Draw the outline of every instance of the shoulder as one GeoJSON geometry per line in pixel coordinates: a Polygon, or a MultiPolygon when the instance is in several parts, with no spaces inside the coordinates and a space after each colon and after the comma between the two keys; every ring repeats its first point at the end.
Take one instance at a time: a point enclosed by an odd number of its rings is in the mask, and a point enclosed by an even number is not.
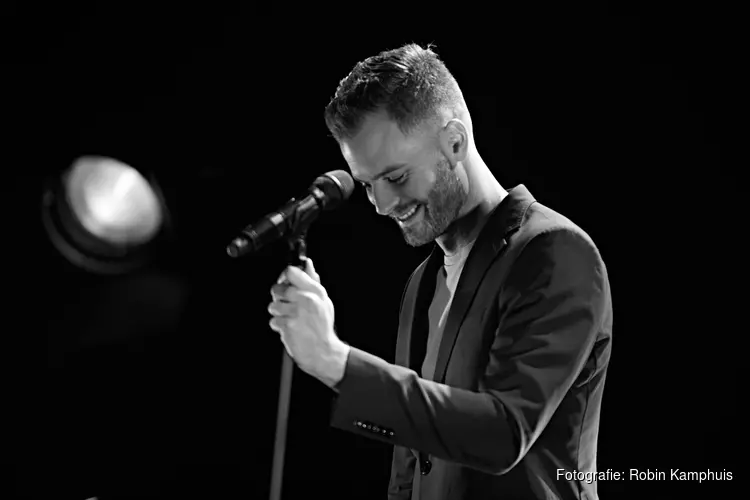
{"type": "Polygon", "coordinates": [[[509,282],[521,288],[532,286],[541,286],[543,282],[551,284],[555,282],[584,283],[597,288],[607,288],[608,278],[606,268],[598,248],[588,233],[578,225],[563,215],[535,201],[525,214],[517,230],[507,242],[516,254],[509,277],[509,282]]]}
{"type": "Polygon", "coordinates": [[[577,224],[562,214],[535,201],[524,215],[512,243],[524,247],[524,252],[541,253],[571,257],[575,254],[584,255],[595,261],[601,261],[601,256],[595,243],[589,234],[577,224]]]}

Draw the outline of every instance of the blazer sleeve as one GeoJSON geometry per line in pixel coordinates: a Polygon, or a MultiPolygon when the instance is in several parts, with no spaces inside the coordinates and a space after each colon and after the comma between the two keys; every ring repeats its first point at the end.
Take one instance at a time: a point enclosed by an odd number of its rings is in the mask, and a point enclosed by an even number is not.
{"type": "Polygon", "coordinates": [[[488,366],[480,377],[478,391],[465,390],[423,379],[412,369],[392,364],[352,346],[332,412],[331,426],[403,447],[416,449],[434,456],[492,474],[505,474],[521,460],[540,434],[580,372],[591,350],[606,309],[605,274],[599,254],[591,241],[572,229],[562,228],[541,233],[530,240],[518,256],[499,295],[499,323],[490,349],[488,366]]]}

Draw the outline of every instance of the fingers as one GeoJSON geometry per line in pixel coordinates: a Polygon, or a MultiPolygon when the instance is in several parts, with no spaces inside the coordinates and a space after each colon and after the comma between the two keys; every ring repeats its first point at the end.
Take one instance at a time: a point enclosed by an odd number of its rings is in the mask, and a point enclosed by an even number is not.
{"type": "Polygon", "coordinates": [[[306,266],[305,270],[309,276],[311,276],[316,282],[320,283],[320,277],[316,271],[314,267],[314,265],[312,259],[308,258],[306,260],[306,266]]]}
{"type": "Polygon", "coordinates": [[[312,260],[307,258],[304,271],[294,266],[287,267],[279,277],[276,284],[271,287],[272,302],[268,306],[268,312],[273,316],[269,321],[270,328],[281,334],[288,328],[289,321],[295,321],[300,312],[300,303],[304,309],[306,302],[320,300],[320,295],[327,295],[325,290],[319,282],[320,278],[314,268],[312,260]]]}
{"type": "Polygon", "coordinates": [[[289,281],[288,280],[286,275],[287,273],[287,269],[284,269],[280,275],[277,280],[277,284],[282,284],[289,281]]]}
{"type": "Polygon", "coordinates": [[[316,294],[304,289],[297,288],[287,282],[282,284],[277,284],[271,287],[271,295],[273,300],[284,303],[295,302],[312,298],[316,294]]]}
{"type": "Polygon", "coordinates": [[[278,283],[271,287],[271,295],[274,301],[288,301],[288,296],[287,298],[288,291],[291,286],[289,283],[283,282],[285,283],[278,283]]]}
{"type": "Polygon", "coordinates": [[[278,333],[282,333],[283,331],[283,326],[281,323],[285,320],[282,318],[273,316],[269,321],[269,326],[270,328],[278,333]]]}
{"type": "Polygon", "coordinates": [[[303,290],[314,291],[318,293],[324,294],[325,290],[319,282],[319,278],[312,267],[307,270],[312,269],[313,275],[294,266],[289,266],[286,271],[286,276],[289,282],[296,287],[303,290]]]}
{"type": "Polygon", "coordinates": [[[268,309],[269,312],[272,316],[269,321],[269,327],[274,331],[282,335],[282,342],[284,334],[285,335],[297,316],[297,305],[292,303],[275,301],[269,304],[268,309]]]}
{"type": "Polygon", "coordinates": [[[296,286],[305,287],[305,286],[309,289],[316,289],[320,292],[324,287],[315,285],[320,285],[320,277],[315,269],[313,261],[307,256],[304,261],[304,270],[296,266],[288,266],[279,276],[277,280],[277,284],[287,283],[291,283],[296,286]]]}
{"type": "Polygon", "coordinates": [[[273,316],[269,321],[269,327],[274,331],[282,335],[283,336],[287,329],[289,325],[288,325],[291,320],[289,318],[281,316],[273,316]]]}
{"type": "Polygon", "coordinates": [[[274,316],[287,317],[295,317],[297,314],[297,304],[295,303],[275,300],[269,304],[267,309],[270,314],[274,316]]]}

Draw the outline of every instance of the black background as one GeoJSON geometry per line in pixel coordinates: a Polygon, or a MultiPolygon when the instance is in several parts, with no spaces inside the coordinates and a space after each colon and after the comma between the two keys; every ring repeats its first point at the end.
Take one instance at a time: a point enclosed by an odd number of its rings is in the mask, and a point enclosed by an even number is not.
{"type": "MultiPolygon", "coordinates": [[[[269,289],[286,263],[283,245],[242,261],[228,259],[223,250],[237,230],[304,191],[317,174],[347,167],[323,123],[323,109],[339,82],[360,59],[407,42],[432,43],[460,83],[472,113],[478,151],[506,189],[525,183],[537,200],[573,219],[595,239],[609,268],[615,312],[614,347],[602,412],[598,469],[732,471],[734,480],[697,483],[600,481],[601,498],[658,498],[691,491],[701,496],[730,490],[745,478],[737,459],[735,353],[740,349],[741,235],[744,229],[737,161],[729,152],[738,138],[740,57],[736,12],[671,10],[618,13],[601,8],[548,12],[515,12],[502,7],[473,10],[447,6],[417,17],[403,17],[388,7],[306,10],[289,7],[272,12],[198,7],[167,11],[70,7],[6,9],[2,19],[2,250],[2,349],[3,431],[0,448],[9,498],[266,498],[270,476],[281,351],[278,335],[267,328],[269,289]],[[46,238],[38,216],[43,182],[83,154],[110,155],[155,175],[173,215],[176,240],[148,269],[117,278],[94,276],[67,265],[46,238]]],[[[428,250],[406,247],[395,224],[376,214],[359,189],[342,209],[322,217],[310,231],[309,251],[336,307],[338,331],[345,341],[392,362],[395,345],[398,305],[406,279],[428,250]]],[[[297,369],[294,380],[285,477],[285,498],[385,498],[391,446],[328,427],[332,392],[297,369]]]]}

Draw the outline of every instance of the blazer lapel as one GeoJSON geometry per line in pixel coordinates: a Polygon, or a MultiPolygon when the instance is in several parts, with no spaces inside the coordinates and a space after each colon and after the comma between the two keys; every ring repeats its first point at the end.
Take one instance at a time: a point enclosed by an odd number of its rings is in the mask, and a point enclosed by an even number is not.
{"type": "Polygon", "coordinates": [[[464,265],[448,315],[439,348],[433,381],[443,383],[448,361],[451,355],[460,328],[479,288],[480,284],[490,265],[503,251],[507,247],[509,235],[520,227],[520,223],[524,213],[535,200],[523,185],[518,185],[489,215],[487,221],[470,252],[464,265]]]}
{"type": "Polygon", "coordinates": [[[433,297],[436,284],[436,274],[442,262],[442,252],[436,244],[431,253],[414,272],[404,292],[400,315],[395,364],[410,368],[420,373],[426,350],[427,337],[429,332],[429,324],[427,316],[421,312],[426,311],[433,297]]]}
{"type": "MultiPolygon", "coordinates": [[[[506,247],[507,242],[498,231],[499,238],[495,241],[481,241],[489,239],[481,235],[470,252],[458,282],[456,290],[447,318],[439,348],[433,380],[439,382],[443,381],[447,365],[460,328],[488,267],[501,250],[506,247]]],[[[490,236],[492,232],[485,232],[485,236],[490,236]]]]}

